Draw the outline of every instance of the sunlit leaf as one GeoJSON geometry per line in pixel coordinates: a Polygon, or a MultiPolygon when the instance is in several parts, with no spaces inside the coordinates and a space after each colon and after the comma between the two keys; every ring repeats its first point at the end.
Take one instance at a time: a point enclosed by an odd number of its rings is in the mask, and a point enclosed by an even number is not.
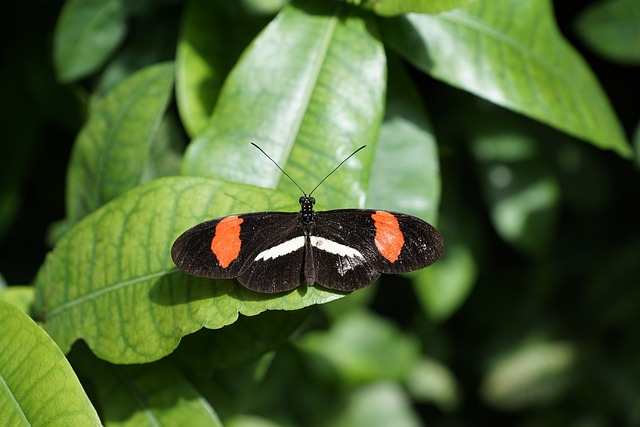
{"type": "Polygon", "coordinates": [[[435,77],[505,107],[521,113],[575,136],[588,141],[601,148],[613,150],[623,157],[630,157],[631,151],[622,128],[607,98],[584,59],[569,45],[557,29],[549,0],[495,0],[490,2],[482,1],[437,15],[413,14],[381,21],[383,39],[415,66],[435,77]]]}
{"type": "Polygon", "coordinates": [[[453,9],[463,5],[471,3],[478,0],[365,0],[362,5],[367,8],[371,8],[374,12],[382,16],[391,16],[413,12],[418,13],[437,13],[453,9]]]}
{"type": "Polygon", "coordinates": [[[91,113],[88,121],[76,140],[68,169],[67,184],[67,209],[68,221],[72,224],[110,200],[150,178],[145,175],[145,166],[152,153],[152,146],[170,97],[173,80],[173,65],[168,63],[153,66],[135,74],[119,85],[101,100],[91,113]]]}
{"type": "Polygon", "coordinates": [[[97,426],[101,425],[97,414],[65,357],[50,337],[20,309],[6,302],[0,301],[0,376],[0,419],[3,425],[12,426],[28,425],[33,426],[97,426]]]}
{"type": "Polygon", "coordinates": [[[246,12],[237,0],[212,1],[204,0],[191,0],[186,3],[186,8],[182,18],[180,36],[176,54],[176,96],[181,118],[189,134],[194,137],[208,122],[224,80],[240,54],[263,23],[263,19],[246,12]]]}
{"type": "Polygon", "coordinates": [[[3,286],[2,276],[0,274],[0,300],[11,304],[19,308],[24,312],[28,314],[31,312],[31,306],[34,300],[34,290],[33,286],[13,286],[7,287],[3,286]]]}
{"type": "MultiPolygon", "coordinates": [[[[190,144],[185,156],[182,173],[189,175],[212,176],[222,179],[280,189],[299,195],[300,191],[275,167],[249,144],[252,140],[261,146],[308,192],[334,167],[360,145],[367,144],[374,146],[382,117],[386,71],[383,47],[376,35],[376,24],[372,17],[336,3],[304,0],[291,3],[270,23],[245,52],[226,80],[219,97],[211,121],[201,135],[190,144]]],[[[364,151],[345,165],[314,194],[326,206],[352,207],[364,204],[368,171],[359,166],[360,162],[370,162],[375,151],[370,149],[364,151]]]]}

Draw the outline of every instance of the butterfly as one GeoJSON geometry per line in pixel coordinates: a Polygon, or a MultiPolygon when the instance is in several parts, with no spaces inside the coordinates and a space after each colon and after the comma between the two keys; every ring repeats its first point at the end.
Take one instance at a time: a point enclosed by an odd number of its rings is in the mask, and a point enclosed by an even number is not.
{"type": "Polygon", "coordinates": [[[346,292],[357,290],[372,283],[382,274],[404,273],[426,267],[437,261],[443,251],[444,243],[442,236],[432,225],[417,217],[402,213],[383,210],[361,209],[344,209],[315,212],[315,198],[310,194],[344,163],[364,147],[360,147],[338,165],[307,195],[279,165],[257,145],[252,143],[280,169],[302,192],[299,212],[262,212],[231,215],[203,222],[189,229],[177,238],[171,249],[172,259],[178,268],[191,275],[215,279],[235,279],[246,288],[263,293],[277,293],[292,290],[304,283],[309,286],[318,285],[331,290],[346,292]]]}

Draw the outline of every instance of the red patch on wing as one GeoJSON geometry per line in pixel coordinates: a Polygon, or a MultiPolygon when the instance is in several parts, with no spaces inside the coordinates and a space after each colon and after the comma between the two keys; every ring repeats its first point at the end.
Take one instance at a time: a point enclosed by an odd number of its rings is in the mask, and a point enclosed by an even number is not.
{"type": "Polygon", "coordinates": [[[395,216],[389,212],[381,211],[376,211],[372,216],[376,230],[375,245],[382,256],[393,264],[398,258],[405,242],[403,234],[400,229],[399,224],[395,216]]]}
{"type": "Polygon", "coordinates": [[[237,216],[229,216],[221,220],[216,226],[214,236],[211,242],[211,250],[216,257],[220,266],[225,268],[233,261],[237,258],[240,252],[241,246],[240,232],[243,219],[237,216]]]}

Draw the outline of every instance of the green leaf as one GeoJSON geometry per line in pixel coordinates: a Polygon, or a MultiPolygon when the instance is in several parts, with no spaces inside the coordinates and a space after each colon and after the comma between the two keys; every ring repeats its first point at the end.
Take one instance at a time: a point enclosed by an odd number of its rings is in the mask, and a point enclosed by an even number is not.
{"type": "Polygon", "coordinates": [[[213,1],[203,0],[189,0],[182,18],[181,31],[176,54],[176,97],[181,118],[189,135],[195,136],[208,122],[225,78],[242,51],[262,25],[263,20],[245,12],[242,8],[242,4],[236,0],[213,1]]]}
{"type": "Polygon", "coordinates": [[[455,312],[467,298],[473,289],[479,270],[477,257],[484,245],[478,242],[481,228],[478,222],[478,215],[473,212],[466,195],[467,185],[456,172],[467,165],[463,155],[451,156],[446,157],[444,176],[449,176],[446,182],[446,189],[440,209],[438,227],[445,240],[445,249],[440,259],[434,265],[411,274],[414,292],[426,316],[432,321],[443,322],[455,312]]]}
{"type": "Polygon", "coordinates": [[[571,344],[564,342],[543,341],[536,343],[530,343],[519,347],[499,359],[483,380],[481,386],[482,397],[491,405],[498,408],[511,410],[534,406],[541,405],[553,399],[566,390],[571,371],[576,362],[576,350],[571,344]]]}
{"type": "Polygon", "coordinates": [[[13,305],[0,301],[0,378],[0,412],[3,425],[12,426],[32,425],[65,426],[80,426],[101,425],[97,414],[65,357],[50,337],[22,311],[13,305]]]}
{"type": "Polygon", "coordinates": [[[402,388],[396,384],[389,382],[381,382],[364,386],[355,390],[344,403],[345,407],[340,410],[328,415],[329,421],[324,425],[335,427],[415,427],[422,425],[419,418],[413,409],[410,400],[402,388]]]}
{"type": "Polygon", "coordinates": [[[31,307],[34,300],[34,286],[13,286],[7,287],[3,286],[3,279],[1,274],[0,276],[0,300],[11,304],[19,308],[27,314],[31,312],[31,307]]]}
{"type": "Polygon", "coordinates": [[[335,370],[339,378],[348,383],[355,384],[377,380],[404,379],[417,359],[419,349],[416,341],[405,335],[391,323],[363,310],[357,310],[340,316],[333,324],[331,329],[326,332],[311,332],[302,337],[299,343],[302,349],[330,364],[335,370]]]}
{"type": "Polygon", "coordinates": [[[407,387],[412,397],[422,402],[434,402],[441,410],[449,412],[457,409],[460,403],[460,392],[459,387],[453,374],[447,367],[437,360],[425,357],[415,364],[407,378],[407,387]]]}
{"type": "Polygon", "coordinates": [[[87,214],[93,211],[105,203],[148,179],[145,175],[145,165],[150,156],[154,140],[170,97],[173,80],[173,65],[168,63],[151,66],[135,74],[120,84],[101,100],[91,113],[87,123],[80,133],[74,146],[68,170],[67,181],[67,216],[71,225],[87,214]]]}
{"type": "Polygon", "coordinates": [[[437,13],[453,9],[473,2],[478,0],[367,0],[363,3],[363,7],[372,9],[377,14],[383,16],[393,16],[412,12],[419,13],[437,13]]]}
{"type": "Polygon", "coordinates": [[[578,16],[575,27],[580,36],[596,53],[609,60],[623,64],[640,64],[640,13],[640,0],[608,0],[592,4],[578,16]]]}
{"type": "Polygon", "coordinates": [[[68,0],[65,4],[57,22],[54,38],[53,54],[58,78],[61,82],[66,83],[79,79],[91,73],[99,68],[115,50],[125,36],[126,27],[123,4],[122,0],[68,0]]]}
{"type": "Polygon", "coordinates": [[[271,309],[293,310],[339,298],[338,294],[311,287],[302,287],[284,295],[255,294],[232,281],[215,281],[187,276],[177,270],[170,259],[170,248],[176,237],[190,227],[205,220],[247,210],[283,210],[297,206],[297,199],[279,192],[203,178],[171,177],[155,180],[135,188],[89,215],[67,232],[48,256],[37,277],[36,306],[47,330],[65,352],[77,338],[83,338],[98,357],[117,363],[140,363],[158,359],[170,353],[177,345],[181,337],[204,327],[215,329],[236,322],[239,313],[249,316],[271,309]]]}
{"type": "Polygon", "coordinates": [[[459,240],[458,235],[445,232],[451,227],[446,227],[441,229],[446,239],[446,249],[438,262],[429,268],[420,271],[413,275],[415,293],[425,312],[431,319],[441,322],[445,320],[455,312],[467,298],[472,290],[478,275],[476,262],[471,249],[464,241],[459,240]]]}
{"type": "Polygon", "coordinates": [[[471,148],[477,164],[478,174],[483,196],[489,208],[493,224],[500,236],[505,240],[529,255],[538,255],[548,250],[555,233],[558,217],[560,197],[560,187],[555,177],[549,168],[548,158],[528,132],[522,132],[498,120],[494,129],[477,131],[471,148]]]}
{"type": "Polygon", "coordinates": [[[441,190],[438,151],[426,111],[418,95],[418,90],[411,82],[410,78],[395,56],[391,56],[389,62],[389,82],[384,121],[381,128],[370,180],[367,206],[373,208],[393,209],[424,218],[432,222],[436,222],[441,190]]]}
{"type": "MultiPolygon", "coordinates": [[[[305,1],[289,3],[254,41],[225,81],[210,123],[200,136],[190,144],[185,156],[182,173],[189,175],[206,176],[284,190],[299,195],[299,190],[272,164],[248,144],[252,140],[262,146],[306,191],[310,191],[326,174],[356,148],[364,144],[375,145],[382,116],[385,81],[385,59],[383,47],[376,35],[376,25],[373,17],[356,15],[357,9],[330,2],[305,1]]],[[[328,206],[364,204],[368,170],[359,167],[358,161],[367,162],[373,157],[373,150],[368,150],[346,164],[314,194],[328,206]]]]}
{"type": "Polygon", "coordinates": [[[136,365],[113,365],[97,358],[84,346],[75,346],[69,357],[84,383],[90,384],[90,389],[95,395],[94,399],[99,403],[102,417],[106,425],[132,426],[174,426],[178,425],[199,426],[223,426],[215,410],[190,381],[167,359],[152,363],[136,365]]]}
{"type": "Polygon", "coordinates": [[[216,330],[203,329],[187,336],[182,339],[179,346],[171,356],[178,359],[181,365],[195,372],[200,376],[210,376],[212,369],[235,367],[242,366],[254,361],[268,352],[276,349],[283,344],[308,316],[308,310],[296,311],[268,311],[252,317],[240,316],[236,322],[226,327],[216,330]]]}
{"type": "Polygon", "coordinates": [[[412,14],[381,21],[383,39],[413,64],[434,77],[475,94],[497,104],[526,115],[575,136],[586,140],[603,149],[609,149],[626,158],[630,157],[631,151],[622,128],[617,119],[606,96],[585,61],[565,40],[559,32],[553,20],[552,9],[548,0],[496,0],[489,2],[479,2],[437,15],[412,14]]]}

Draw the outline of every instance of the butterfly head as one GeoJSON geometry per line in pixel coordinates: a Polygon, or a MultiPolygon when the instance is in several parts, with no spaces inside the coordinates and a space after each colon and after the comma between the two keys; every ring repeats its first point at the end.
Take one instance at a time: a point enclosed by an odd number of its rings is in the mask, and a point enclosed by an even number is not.
{"type": "Polygon", "coordinates": [[[315,202],[315,198],[310,196],[300,196],[299,202],[301,206],[301,214],[303,222],[308,224],[308,223],[312,222],[314,213],[313,208],[315,202]]]}

